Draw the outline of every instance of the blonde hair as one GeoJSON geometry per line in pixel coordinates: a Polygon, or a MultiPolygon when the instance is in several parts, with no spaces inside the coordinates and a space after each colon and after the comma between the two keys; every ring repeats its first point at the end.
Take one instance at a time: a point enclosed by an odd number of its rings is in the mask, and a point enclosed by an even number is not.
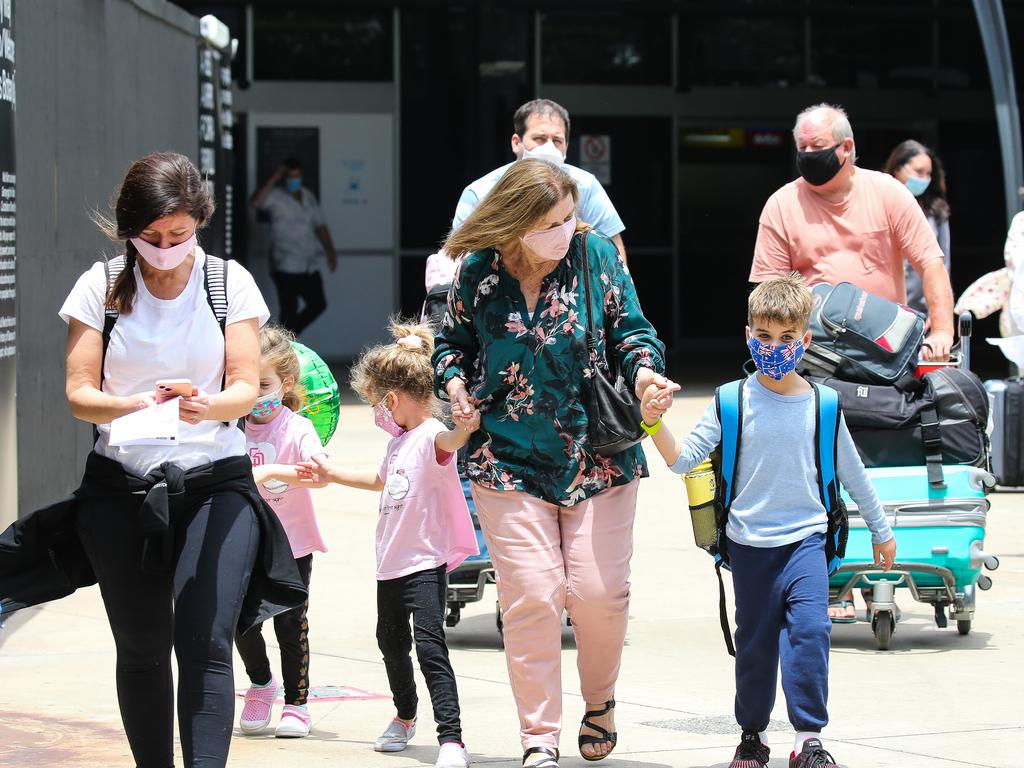
{"type": "Polygon", "coordinates": [[[807,330],[813,303],[813,297],[803,277],[799,273],[793,272],[786,275],[771,278],[759,284],[751,293],[748,299],[748,324],[752,327],[756,321],[777,322],[781,324],[794,326],[801,330],[807,330]]]}
{"type": "Polygon", "coordinates": [[[305,388],[300,381],[301,370],[298,356],[292,345],[295,338],[292,332],[282,327],[268,324],[261,329],[259,334],[261,361],[261,367],[271,367],[283,381],[289,376],[293,377],[294,384],[292,390],[282,393],[281,399],[283,404],[294,412],[300,411],[305,404],[305,388]]]}
{"type": "MultiPolygon", "coordinates": [[[[576,204],[579,195],[576,183],[568,173],[547,160],[527,159],[514,162],[458,229],[451,232],[442,247],[453,260],[464,254],[504,245],[526,234],[533,225],[569,194],[576,204]]],[[[578,229],[584,226],[580,221],[578,229]]]]}
{"type": "Polygon", "coordinates": [[[350,382],[353,389],[365,403],[372,405],[379,404],[391,391],[399,391],[428,406],[433,414],[438,411],[438,404],[433,392],[433,367],[431,361],[434,349],[434,333],[429,325],[419,324],[396,316],[389,320],[388,330],[395,341],[389,344],[377,345],[363,352],[351,371],[350,382]]]}

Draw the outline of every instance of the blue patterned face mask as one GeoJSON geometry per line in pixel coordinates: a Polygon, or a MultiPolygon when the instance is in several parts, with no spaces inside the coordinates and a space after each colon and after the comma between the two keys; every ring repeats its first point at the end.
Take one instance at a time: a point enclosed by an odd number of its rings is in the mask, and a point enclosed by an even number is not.
{"type": "Polygon", "coordinates": [[[781,380],[789,373],[794,371],[804,352],[804,346],[802,340],[783,345],[774,345],[762,343],[752,336],[748,341],[748,346],[752,358],[759,373],[777,381],[781,380]]]}
{"type": "Polygon", "coordinates": [[[251,411],[252,417],[263,418],[269,416],[275,412],[281,406],[282,402],[280,395],[283,385],[271,392],[260,396],[256,401],[251,411]]]}

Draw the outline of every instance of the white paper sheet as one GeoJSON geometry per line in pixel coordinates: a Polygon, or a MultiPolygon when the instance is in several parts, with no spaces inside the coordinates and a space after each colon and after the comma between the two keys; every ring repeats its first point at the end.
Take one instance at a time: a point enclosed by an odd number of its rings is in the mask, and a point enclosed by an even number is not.
{"type": "Polygon", "coordinates": [[[135,445],[175,445],[178,439],[179,425],[179,398],[174,398],[113,420],[110,425],[109,445],[116,447],[135,445]]]}

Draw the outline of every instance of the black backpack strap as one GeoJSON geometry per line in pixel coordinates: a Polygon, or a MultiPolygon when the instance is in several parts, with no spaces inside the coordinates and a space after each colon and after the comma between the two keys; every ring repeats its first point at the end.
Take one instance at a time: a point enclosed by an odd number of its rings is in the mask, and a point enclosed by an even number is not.
{"type": "Polygon", "coordinates": [[[720,560],[716,563],[715,568],[719,586],[719,600],[720,624],[723,634],[725,644],[729,655],[735,658],[736,654],[731,628],[729,622],[726,601],[726,594],[722,574],[723,562],[720,560]]]}
{"type": "Polygon", "coordinates": [[[122,255],[110,260],[105,260],[103,264],[105,277],[106,289],[104,296],[104,327],[102,333],[103,341],[101,363],[101,381],[103,373],[103,365],[105,361],[105,357],[113,329],[119,317],[119,313],[116,307],[111,306],[109,301],[113,286],[124,269],[126,264],[126,258],[122,255]]]}
{"type": "Polygon", "coordinates": [[[204,286],[208,304],[218,322],[223,335],[226,328],[226,320],[228,311],[227,288],[226,284],[228,264],[226,260],[207,254],[204,272],[204,286]]]}
{"type": "MultiPolygon", "coordinates": [[[[220,328],[222,335],[226,335],[226,322],[228,311],[227,286],[226,287],[228,261],[216,256],[207,254],[204,271],[204,287],[208,304],[220,328]]],[[[223,392],[226,386],[226,369],[222,377],[221,387],[223,392]]],[[[244,431],[244,419],[238,419],[237,426],[244,431]]],[[[223,422],[229,426],[230,422],[223,422]]]]}

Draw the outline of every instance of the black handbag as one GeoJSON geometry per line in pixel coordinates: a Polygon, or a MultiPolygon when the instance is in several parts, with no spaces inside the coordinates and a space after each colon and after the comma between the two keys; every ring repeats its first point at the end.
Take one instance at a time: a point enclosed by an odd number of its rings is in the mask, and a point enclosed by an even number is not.
{"type": "Polygon", "coordinates": [[[596,369],[590,380],[590,386],[585,388],[586,406],[588,417],[588,432],[592,449],[601,456],[613,456],[637,444],[646,436],[640,425],[642,419],[639,399],[622,375],[617,362],[610,363],[606,355],[597,355],[597,339],[594,327],[589,258],[587,244],[588,232],[583,232],[581,238],[583,277],[587,317],[586,330],[587,352],[596,369]]]}

